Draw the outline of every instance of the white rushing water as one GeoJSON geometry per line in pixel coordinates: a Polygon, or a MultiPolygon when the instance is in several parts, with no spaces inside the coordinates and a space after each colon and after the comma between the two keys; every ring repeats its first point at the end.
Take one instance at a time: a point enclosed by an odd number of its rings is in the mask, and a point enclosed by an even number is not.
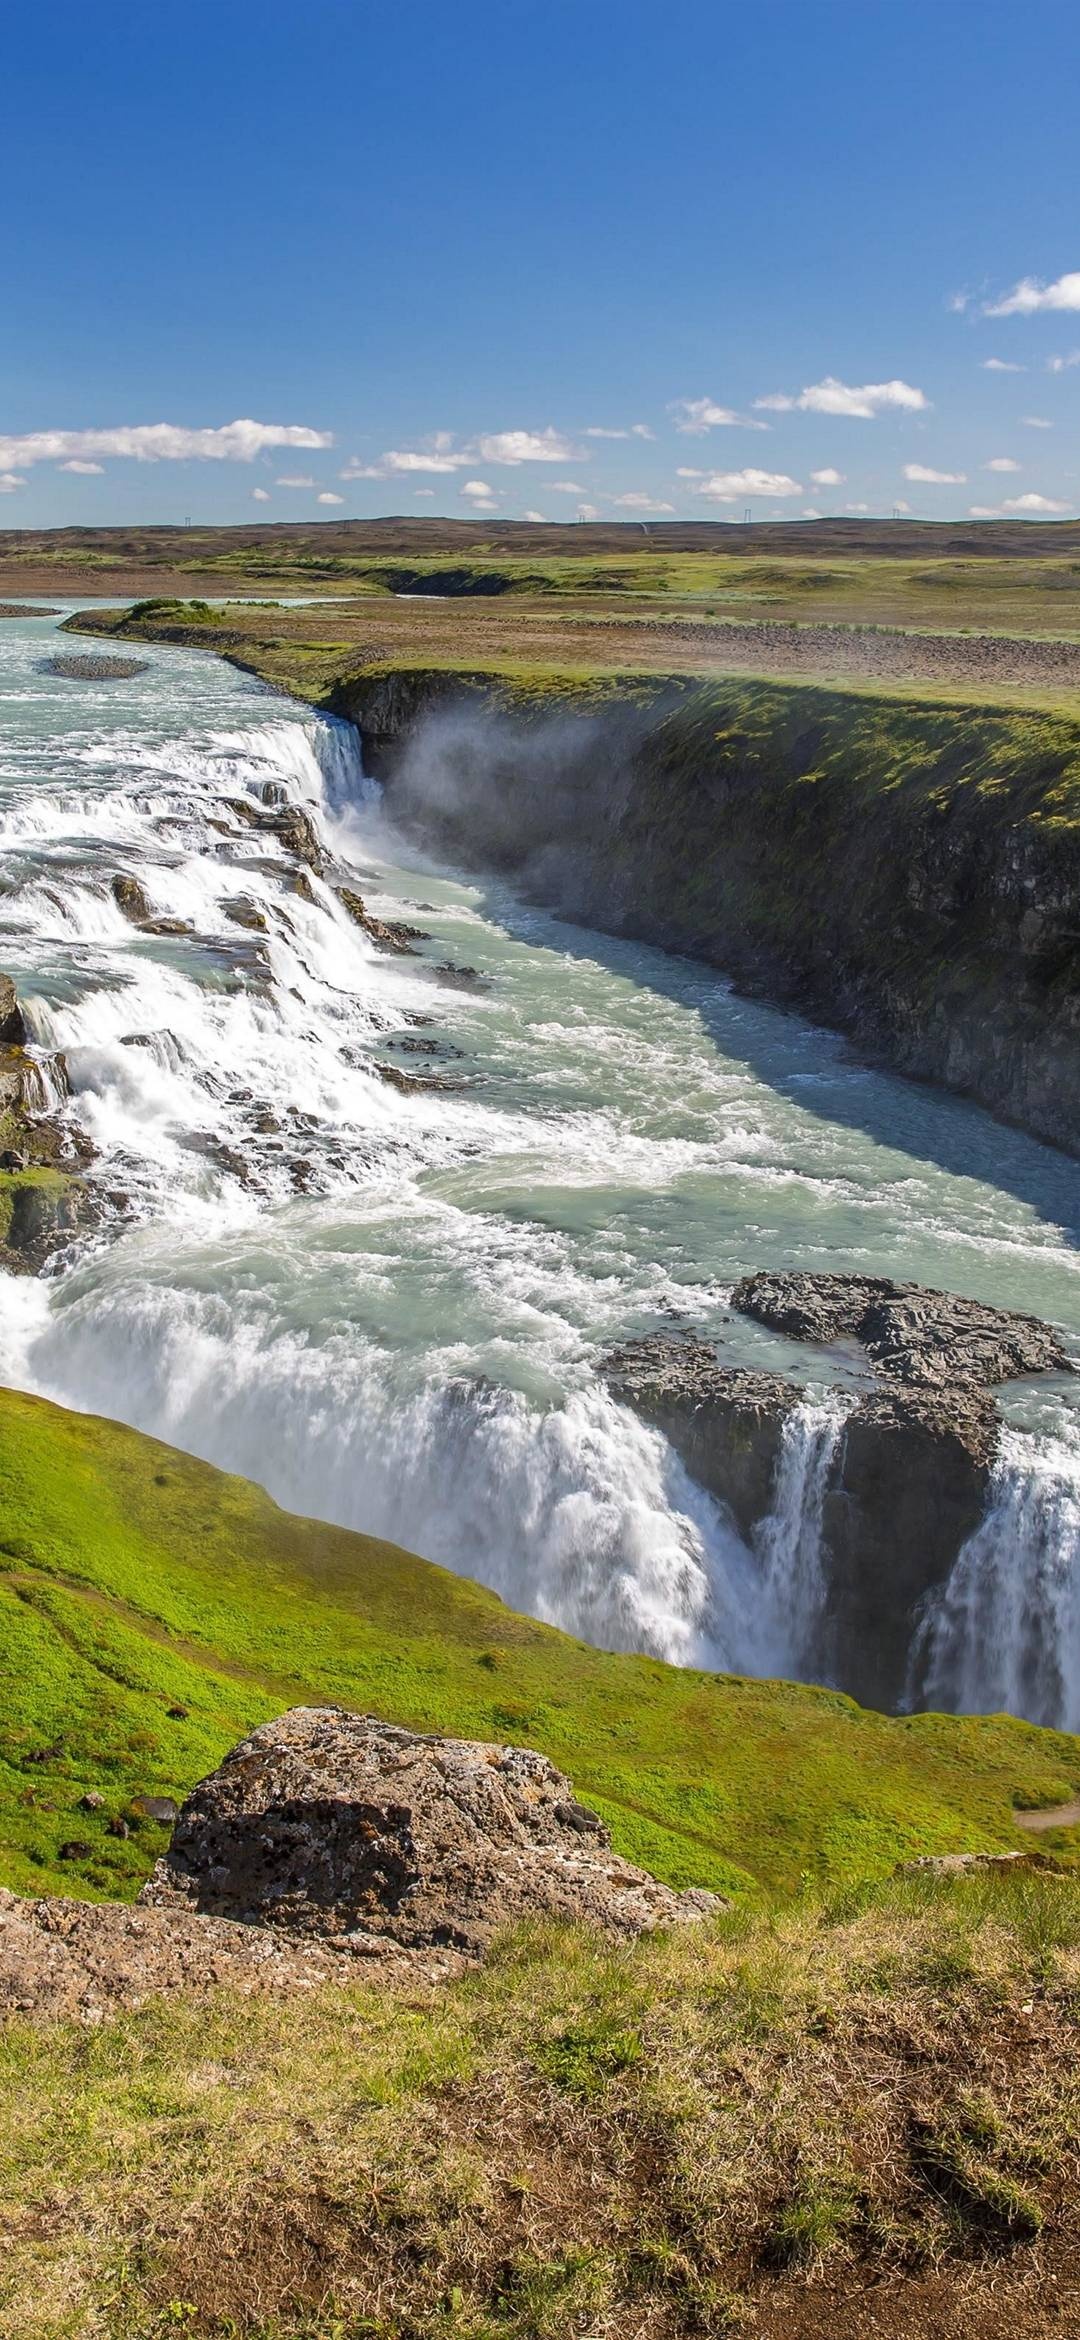
{"type": "MultiPolygon", "coordinates": [[[[129,682],[72,684],[41,672],[53,628],[31,618],[0,627],[0,962],[19,982],[43,1065],[61,1050],[71,1078],[70,1111],[99,1150],[90,1177],[116,1204],[106,1234],[40,1282],[0,1276],[0,1377],[74,1405],[108,1412],[260,1480],[291,1507],[388,1536],[496,1587],[508,1601],[598,1642],[746,1672],[810,1672],[821,1606],[820,1505],[847,1398],[824,1385],[846,1375],[729,1316],[730,1285],[751,1267],[860,1268],[933,1282],[1050,1316],[1080,1339],[1077,1167],[965,1105],[856,1065],[837,1039],[734,994],[708,969],[563,925],[495,887],[433,865],[396,835],[360,769],[355,736],[202,656],[151,649],[146,674],[129,682]],[[596,1374],[605,1349],[632,1333],[682,1325],[722,1339],[731,1358],[820,1377],[788,1425],[772,1514],[747,1546],[661,1438],[613,1401],[596,1374]],[[296,863],[247,813],[286,801],[309,808],[347,877],[380,916],[410,919],[431,935],[412,958],[378,953],[322,879],[296,890],[296,863]],[[117,873],[137,878],[155,915],[186,931],[146,935],[126,921],[111,892],[117,873]],[[442,1076],[444,1089],[400,1093],[378,1066],[442,1076]],[[460,988],[438,971],[443,961],[477,969],[483,985],[460,988]]],[[[988,1554],[963,1566],[993,1575],[1002,1612],[1020,1599],[1012,1553],[1030,1500],[1031,1589],[1060,1576],[1053,1649],[995,1671],[966,1626],[961,1564],[932,1637],[933,1694],[952,1704],[1005,1703],[1061,1720],[1080,1680],[1068,1619],[1078,1558],[1065,1530],[1080,1434],[1064,1390],[1050,1432],[1021,1412],[1008,1448],[1022,1494],[988,1554]]]]}

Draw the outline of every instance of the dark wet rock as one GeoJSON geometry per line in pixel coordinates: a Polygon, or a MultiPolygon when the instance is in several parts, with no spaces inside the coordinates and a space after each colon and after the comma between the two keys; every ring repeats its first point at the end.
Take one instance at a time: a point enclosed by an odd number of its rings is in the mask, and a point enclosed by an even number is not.
{"type": "Polygon", "coordinates": [[[130,874],[116,873],[111,882],[111,892],[116,903],[124,915],[134,924],[144,925],[152,915],[148,899],[140,882],[130,874]]]}
{"type": "Polygon", "coordinates": [[[128,1840],[130,1836],[130,1826],[121,1816],[113,1816],[106,1824],[106,1835],[124,1841],[128,1840]]]}
{"type": "Polygon", "coordinates": [[[401,922],[382,921],[368,911],[362,896],[349,886],[336,887],[337,897],[350,918],[379,948],[402,955],[411,955],[413,940],[421,938],[421,930],[410,927],[401,922]]]}
{"type": "Polygon", "coordinates": [[[264,913],[250,896],[239,895],[222,900],[221,907],[224,915],[233,923],[244,929],[255,932],[266,932],[267,920],[264,913]]]}
{"type": "Polygon", "coordinates": [[[318,877],[324,874],[323,855],[314,823],[310,815],[300,806],[286,804],[280,809],[269,809],[248,797],[230,797],[222,800],[237,818],[249,826],[277,838],[284,850],[305,865],[318,877]]]}
{"type": "Polygon", "coordinates": [[[82,1840],[68,1840],[58,1847],[58,1857],[61,1861],[78,1863],[84,1861],[92,1856],[93,1848],[91,1844],[82,1840]]]}
{"type": "Polygon", "coordinates": [[[189,922],[155,914],[152,910],[141,882],[127,873],[117,873],[110,882],[113,898],[124,915],[139,931],[148,935],[162,937],[177,937],[189,935],[193,931],[189,922]]]}
{"type": "Polygon", "coordinates": [[[407,1054],[448,1059],[461,1059],[463,1052],[451,1043],[440,1039],[407,1034],[389,1038],[385,1043],[388,1049],[407,1054]]]}
{"type": "Polygon", "coordinates": [[[9,1046],[24,1047],[28,1038],[28,1032],[13,980],[7,974],[0,974],[0,1041],[9,1046]]]}
{"type": "Polygon", "coordinates": [[[434,1073],[421,1074],[408,1072],[397,1066],[375,1060],[370,1062],[370,1067],[381,1081],[403,1094],[424,1093],[457,1093],[465,1086],[463,1082],[450,1076],[434,1073]]]}
{"type": "Polygon", "coordinates": [[[445,988],[465,990],[479,990],[489,988],[489,979],[474,967],[465,964],[459,965],[449,961],[436,963],[433,972],[445,988]]]}
{"type": "Polygon", "coordinates": [[[666,1436],[694,1479],[728,1506],[745,1538],[769,1510],[783,1424],[803,1394],[795,1385],[778,1375],[722,1366],[713,1347],[686,1335],[655,1335],[625,1344],[606,1359],[604,1373],[613,1394],[666,1436]]]}
{"type": "Polygon", "coordinates": [[[1024,1375],[1069,1368],[1069,1360],[1055,1331],[1037,1319],[994,1308],[963,1296],[881,1278],[793,1273],[759,1273],[746,1278],[734,1290],[733,1307],[790,1339],[828,1345],[844,1339],[857,1340],[879,1373],[907,1384],[951,1388],[966,1385],[988,1388],[1024,1375]]]}
{"type": "Polygon", "coordinates": [[[252,1167],[239,1151],[213,1132],[195,1131],[185,1133],[181,1140],[185,1150],[201,1156],[226,1175],[235,1178],[245,1189],[255,1184],[252,1167]]]}
{"type": "Polygon", "coordinates": [[[695,1921],[725,1905],[710,1893],[677,1893],[615,1856],[603,1823],[583,1825],[570,1781],[543,1756],[526,1749],[423,1736],[338,1709],[298,1708],[253,1732],[185,1802],[169,1847],[139,1897],[140,1906],[202,1913],[302,1935],[352,1938],[417,1949],[443,1945],[477,1956],[498,1927],[531,1915],[584,1918],[624,1937],[672,1923],[695,1921]]]}
{"type": "Polygon", "coordinates": [[[97,1811],[103,1808],[105,1800],[103,1795],[99,1791],[89,1790],[78,1801],[78,1809],[89,1812],[97,1811]]]}
{"type": "Polygon", "coordinates": [[[11,1272],[35,1274],[78,1230],[91,1224],[97,1214],[96,1199],[77,1177],[52,1168],[32,1168],[26,1171],[0,1173],[0,1264],[11,1272]]]}
{"type": "Polygon", "coordinates": [[[911,1670],[920,1612],[928,1596],[945,1584],[961,1547],[978,1526],[986,1506],[1000,1423],[992,1395],[969,1386],[946,1391],[899,1386],[867,1394],[848,1417],[833,1462],[821,1515],[828,1605],[820,1658],[825,1675],[867,1705],[893,1710],[919,1691],[911,1670]]]}

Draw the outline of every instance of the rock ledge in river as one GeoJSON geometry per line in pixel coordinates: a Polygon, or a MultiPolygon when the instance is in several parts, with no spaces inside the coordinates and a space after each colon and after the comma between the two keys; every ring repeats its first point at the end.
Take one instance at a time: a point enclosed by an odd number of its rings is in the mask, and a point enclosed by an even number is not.
{"type": "Polygon", "coordinates": [[[188,1797],[168,1849],[139,1897],[142,1907],[190,1910],[295,1934],[481,1953],[495,1928],[531,1915],[586,1919],[621,1935],[633,1935],[660,1925],[697,1920],[725,1904],[707,1892],[677,1893],[614,1855],[604,1824],[575,1798],[571,1782],[544,1757],[530,1750],[425,1736],[338,1709],[296,1708],[254,1732],[188,1797]]]}
{"type": "Polygon", "coordinates": [[[878,1373],[892,1381],[952,1391],[962,1387],[986,1389],[1027,1374],[1070,1369],[1068,1358],[1055,1331],[1039,1320],[954,1294],[916,1285],[857,1275],[759,1272],[743,1279],[735,1289],[731,1304],[740,1312],[791,1339],[827,1345],[846,1337],[857,1340],[878,1373]]]}

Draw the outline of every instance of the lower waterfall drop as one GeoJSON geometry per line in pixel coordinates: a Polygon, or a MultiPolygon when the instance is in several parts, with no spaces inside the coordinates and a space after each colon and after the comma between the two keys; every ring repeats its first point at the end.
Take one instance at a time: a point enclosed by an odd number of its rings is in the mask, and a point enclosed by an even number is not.
{"type": "Polygon", "coordinates": [[[1007,1430],[1003,1435],[983,1520],[960,1552],[947,1583],[929,1605],[912,1657],[912,1703],[932,1709],[971,1713],[1009,1711],[1042,1725],[1074,1731],[1080,1728],[1080,1456],[1061,1442],[1007,1430]]]}
{"type": "Polygon", "coordinates": [[[758,1525],[753,1540],[761,1571],[764,1606],[775,1654],[771,1660],[776,1670],[803,1679],[812,1670],[823,1614],[826,1588],[822,1552],[822,1519],[829,1474],[854,1398],[848,1393],[834,1390],[803,1399],[788,1415],[783,1428],[771,1512],[758,1525]]]}

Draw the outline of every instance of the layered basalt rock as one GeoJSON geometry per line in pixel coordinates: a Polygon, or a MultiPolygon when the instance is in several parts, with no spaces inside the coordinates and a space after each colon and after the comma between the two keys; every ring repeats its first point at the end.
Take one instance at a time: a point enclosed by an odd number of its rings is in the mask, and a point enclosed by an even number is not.
{"type": "Polygon", "coordinates": [[[631,1936],[661,1925],[694,1921],[725,1905],[708,1892],[675,1892],[613,1854],[608,1833],[597,1815],[577,1801],[571,1782],[544,1757],[527,1749],[424,1736],[336,1708],[297,1708],[252,1733],[187,1799],[168,1849],[139,1897],[143,1907],[176,1908],[304,1936],[339,1937],[416,1949],[442,1946],[478,1956],[498,1926],[537,1914],[589,1920],[618,1935],[631,1936]]]}
{"type": "Polygon", "coordinates": [[[769,1510],[781,1435],[786,1417],[799,1402],[800,1390],[781,1376],[722,1366],[714,1349],[703,1341],[676,1335],[658,1335],[626,1344],[608,1358],[604,1373],[612,1392],[667,1438],[694,1479],[728,1505],[743,1536],[749,1538],[755,1525],[769,1510]]]}
{"type": "MultiPolygon", "coordinates": [[[[734,1308],[790,1340],[831,1347],[845,1342],[873,1376],[873,1386],[855,1398],[834,1448],[822,1505],[821,1539],[825,1597],[813,1670],[868,1705],[894,1709],[919,1697],[915,1659],[919,1621],[926,1599],[947,1580],[958,1554],[984,1515],[1001,1422],[992,1391],[1002,1382],[1033,1373],[1070,1370],[1070,1360],[1056,1332],[1038,1320],[919,1286],[860,1276],[764,1273],[747,1277],[733,1292],[734,1308]]],[[[786,1377],[725,1365],[710,1345],[690,1338],[657,1336],[629,1344],[606,1362],[606,1377],[614,1393],[665,1434],[696,1480],[726,1504],[747,1543],[772,1508],[785,1423],[805,1392],[786,1377]]]]}

